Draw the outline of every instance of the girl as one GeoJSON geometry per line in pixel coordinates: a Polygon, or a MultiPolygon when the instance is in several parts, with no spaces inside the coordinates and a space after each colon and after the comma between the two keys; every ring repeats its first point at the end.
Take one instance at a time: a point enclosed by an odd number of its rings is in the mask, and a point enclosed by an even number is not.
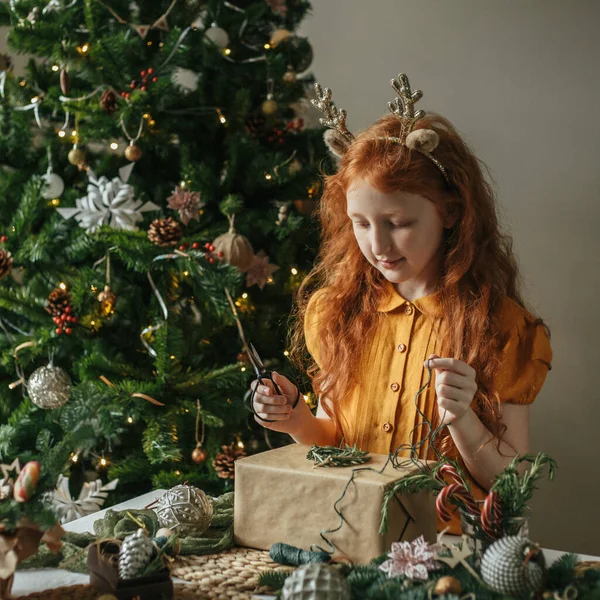
{"type": "MultiPolygon", "coordinates": [[[[515,455],[529,452],[529,407],[540,390],[551,366],[552,355],[547,327],[527,310],[519,290],[519,276],[509,237],[499,230],[493,194],[483,175],[478,159],[448,120],[438,115],[413,110],[422,92],[411,92],[406,75],[391,83],[401,98],[390,104],[391,115],[385,116],[356,138],[345,127],[345,113],[331,105],[331,93],[318,87],[315,105],[326,114],[322,122],[336,130],[326,138],[331,149],[342,158],[337,173],[326,178],[318,215],[322,229],[322,244],[316,264],[298,292],[295,329],[291,332],[290,357],[299,365],[306,347],[312,357],[307,370],[320,403],[315,417],[303,401],[292,409],[298,388],[280,373],[273,376],[283,395],[276,395],[271,386],[252,384],[257,421],[269,429],[289,433],[297,443],[337,446],[341,440],[373,453],[389,454],[401,446],[400,456],[409,454],[410,445],[418,448],[420,458],[434,459],[433,450],[421,441],[428,433],[422,414],[435,426],[446,424],[436,439],[437,450],[460,461],[470,478],[474,497],[481,500],[495,479],[515,455]],[[414,401],[415,394],[428,378],[427,361],[434,373],[431,385],[414,401]],[[309,283],[316,282],[316,291],[308,292],[309,283]]],[[[460,521],[455,513],[449,532],[460,533],[460,521]]]]}

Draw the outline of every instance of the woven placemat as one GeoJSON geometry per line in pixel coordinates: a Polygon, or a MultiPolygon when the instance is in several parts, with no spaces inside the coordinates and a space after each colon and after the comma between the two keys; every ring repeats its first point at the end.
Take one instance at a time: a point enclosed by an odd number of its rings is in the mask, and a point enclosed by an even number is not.
{"type": "Polygon", "coordinates": [[[198,556],[183,556],[177,557],[171,567],[172,575],[190,582],[197,599],[224,600],[250,600],[253,594],[274,594],[273,589],[263,586],[259,586],[259,576],[266,571],[273,570],[292,572],[296,567],[284,566],[274,562],[270,559],[269,552],[247,548],[235,547],[225,552],[198,556]]]}
{"type": "MultiPolygon", "coordinates": [[[[179,556],[170,565],[172,576],[185,580],[188,584],[174,584],[174,600],[250,600],[254,594],[274,594],[273,590],[267,587],[258,585],[260,574],[270,570],[281,570],[291,573],[296,567],[283,566],[270,560],[269,552],[239,547],[234,547],[224,552],[204,555],[179,556]]],[[[96,600],[100,594],[89,585],[74,585],[35,593],[25,596],[18,596],[20,600],[30,599],[47,600],[96,600]]]]}

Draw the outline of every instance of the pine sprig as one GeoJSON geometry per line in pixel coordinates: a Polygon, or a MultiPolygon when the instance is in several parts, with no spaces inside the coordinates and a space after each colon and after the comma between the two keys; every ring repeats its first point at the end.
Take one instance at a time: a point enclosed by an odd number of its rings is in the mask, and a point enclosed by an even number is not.
{"type": "Polygon", "coordinates": [[[328,446],[318,446],[314,443],[307,454],[307,459],[315,462],[315,467],[343,467],[359,465],[369,462],[371,458],[368,453],[357,448],[355,444],[352,448],[345,443],[344,447],[328,446]]]}

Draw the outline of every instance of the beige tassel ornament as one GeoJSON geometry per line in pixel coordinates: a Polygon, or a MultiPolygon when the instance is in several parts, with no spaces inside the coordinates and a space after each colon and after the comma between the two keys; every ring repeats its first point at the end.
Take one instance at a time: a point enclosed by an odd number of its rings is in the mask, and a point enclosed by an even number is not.
{"type": "Polygon", "coordinates": [[[230,225],[229,231],[219,236],[214,240],[213,244],[217,253],[222,253],[222,257],[225,262],[236,267],[242,272],[246,272],[252,264],[254,256],[254,251],[248,239],[236,231],[234,225],[235,214],[231,215],[227,215],[230,225]]]}

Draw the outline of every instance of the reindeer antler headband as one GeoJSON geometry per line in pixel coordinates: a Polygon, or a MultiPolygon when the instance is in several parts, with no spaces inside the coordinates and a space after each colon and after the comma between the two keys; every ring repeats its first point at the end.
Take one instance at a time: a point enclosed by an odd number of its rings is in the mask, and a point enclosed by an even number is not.
{"type": "MultiPolygon", "coordinates": [[[[423,94],[421,90],[411,91],[407,75],[400,73],[397,80],[391,79],[391,85],[398,95],[393,102],[388,102],[388,108],[401,122],[401,132],[399,137],[381,137],[377,139],[387,139],[398,143],[410,149],[418,151],[432,161],[440,171],[448,183],[450,183],[445,168],[431,153],[436,149],[439,143],[439,136],[433,129],[420,129],[412,131],[416,122],[425,116],[425,111],[421,110],[414,111],[416,102],[422,98],[423,94]]],[[[311,100],[312,105],[324,114],[324,118],[320,118],[320,123],[331,129],[325,133],[325,141],[332,152],[339,157],[343,156],[356,137],[347,129],[345,123],[347,115],[346,110],[336,108],[331,99],[331,90],[315,83],[316,99],[311,100]]]]}

